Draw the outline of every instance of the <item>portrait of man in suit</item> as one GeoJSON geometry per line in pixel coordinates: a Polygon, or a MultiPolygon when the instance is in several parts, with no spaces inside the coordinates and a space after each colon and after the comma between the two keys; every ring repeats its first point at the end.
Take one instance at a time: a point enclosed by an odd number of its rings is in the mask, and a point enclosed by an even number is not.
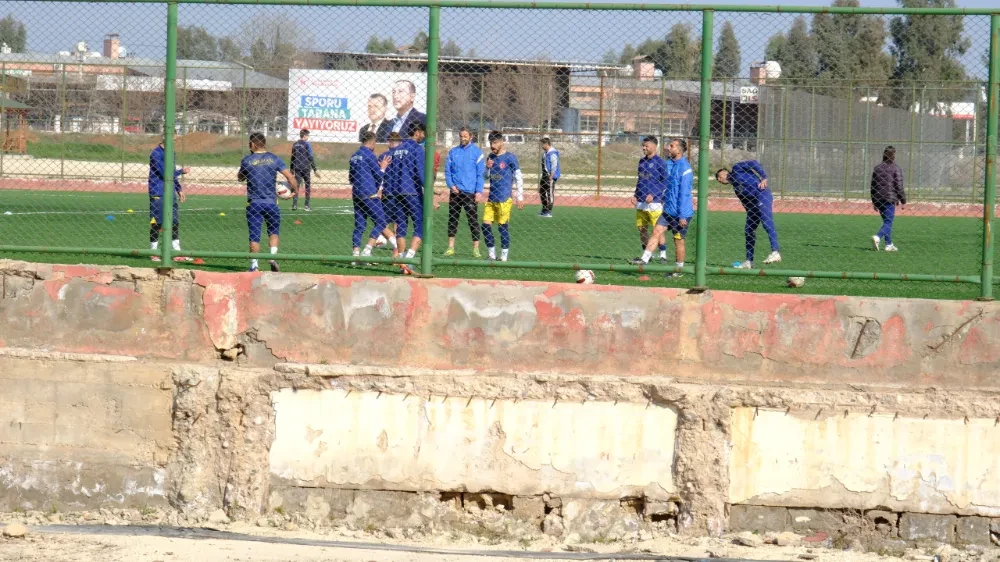
{"type": "Polygon", "coordinates": [[[371,131],[376,135],[376,143],[382,144],[387,142],[390,132],[392,132],[392,124],[390,120],[385,119],[385,116],[388,104],[387,99],[383,94],[375,93],[370,96],[368,100],[367,111],[370,123],[362,127],[359,132],[359,143],[366,132],[371,131]]]}
{"type": "Polygon", "coordinates": [[[392,91],[392,99],[393,105],[397,112],[397,115],[392,123],[392,128],[391,132],[396,132],[405,138],[409,136],[410,130],[413,124],[418,122],[426,126],[426,115],[414,108],[414,103],[416,95],[416,87],[410,80],[399,80],[393,84],[392,91]]]}

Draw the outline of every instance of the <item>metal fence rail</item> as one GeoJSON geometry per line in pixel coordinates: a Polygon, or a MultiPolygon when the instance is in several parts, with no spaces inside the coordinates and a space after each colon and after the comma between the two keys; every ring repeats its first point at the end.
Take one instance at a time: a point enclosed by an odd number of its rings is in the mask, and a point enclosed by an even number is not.
{"type": "MultiPolygon", "coordinates": [[[[668,274],[668,284],[705,290],[721,277],[844,279],[841,291],[851,293],[860,281],[919,281],[979,285],[979,297],[992,299],[996,184],[1000,12],[988,9],[819,7],[402,0],[82,0],[0,3],[0,92],[0,254],[60,253],[158,261],[160,267],[175,267],[176,260],[217,260],[231,270],[244,267],[244,260],[379,265],[386,275],[407,264],[414,273],[531,278],[526,270],[613,271],[601,281],[623,282],[645,273],[668,274]],[[425,234],[419,251],[394,255],[386,245],[366,255],[371,222],[352,240],[358,206],[348,167],[364,130],[376,132],[376,156],[389,152],[388,133],[406,135],[416,120],[427,130],[420,151],[423,190],[407,201],[419,202],[419,225],[425,234]],[[252,133],[263,134],[268,149],[287,163],[301,129],[311,130],[311,201],[281,202],[281,242],[270,254],[265,231],[260,254],[247,250],[247,186],[236,176],[252,133]],[[686,242],[667,234],[645,263],[635,263],[660,212],[634,200],[643,139],[656,136],[655,153],[679,169],[691,165],[692,192],[677,195],[692,207],[686,242]],[[890,244],[870,197],[872,170],[893,145],[909,205],[898,210],[897,254],[881,254],[890,244]],[[449,213],[463,196],[447,184],[464,128],[493,167],[481,173],[472,222],[462,213],[456,232],[449,213]],[[715,179],[715,171],[756,160],[767,173],[767,194],[746,199],[715,179]],[[151,154],[162,138],[163,170],[191,169],[179,177],[183,190],[148,191],[151,154]],[[558,151],[562,176],[555,185],[552,218],[546,200],[544,138],[558,151]],[[747,217],[773,207],[777,240],[760,228],[755,245],[747,241],[747,217]],[[508,169],[519,168],[527,209],[519,209],[515,184],[509,203],[488,198],[503,191],[508,169]],[[154,207],[170,210],[183,193],[176,245],[165,214],[149,227],[154,207]],[[504,148],[491,148],[489,131],[501,133],[504,148]],[[928,65],[926,52],[945,53],[928,65]],[[103,50],[90,47],[99,34],[103,50]]],[[[400,177],[405,155],[384,172],[400,177]]]]}

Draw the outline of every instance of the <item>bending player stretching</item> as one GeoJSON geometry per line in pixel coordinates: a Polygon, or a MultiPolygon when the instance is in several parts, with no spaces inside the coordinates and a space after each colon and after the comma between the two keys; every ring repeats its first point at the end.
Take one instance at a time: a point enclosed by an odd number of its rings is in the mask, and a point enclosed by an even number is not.
{"type": "Polygon", "coordinates": [[[757,227],[762,224],[768,235],[772,251],[763,263],[770,264],[781,262],[777,232],[773,217],[773,196],[767,185],[767,174],[758,161],[750,160],[734,164],[731,171],[723,168],[716,172],[716,180],[723,185],[731,184],[737,197],[747,212],[745,227],[746,260],[737,266],[742,269],[752,269],[754,259],[757,227]]]}
{"type": "MultiPolygon", "coordinates": [[[[262,226],[266,222],[269,239],[270,254],[278,254],[280,226],[280,209],[277,203],[276,174],[281,173],[287,180],[294,194],[298,189],[295,178],[281,159],[266,150],[266,138],[262,133],[256,132],[250,135],[249,140],[250,155],[243,158],[238,174],[238,181],[247,183],[247,199],[246,216],[249,234],[249,247],[251,253],[259,253],[262,226]]],[[[250,272],[259,270],[258,259],[251,259],[250,272]]],[[[278,264],[273,258],[270,262],[270,269],[274,272],[279,271],[278,264]]]]}
{"type": "MultiPolygon", "coordinates": [[[[508,261],[510,242],[509,224],[513,206],[512,189],[516,184],[516,196],[518,210],[524,209],[523,194],[523,176],[516,155],[506,151],[502,133],[498,131],[491,131],[488,136],[492,152],[486,163],[490,180],[490,190],[484,210],[482,231],[488,250],[488,259],[497,260],[492,224],[496,220],[501,240],[501,252],[500,261],[508,261]]],[[[477,203],[483,198],[481,192],[477,197],[477,203]]]]}
{"type": "Polygon", "coordinates": [[[381,201],[384,172],[391,162],[391,157],[379,160],[374,153],[376,134],[370,130],[361,133],[362,145],[350,159],[349,170],[349,180],[352,186],[352,196],[354,207],[355,228],[353,234],[353,256],[370,256],[375,245],[377,232],[388,238],[392,238],[392,231],[387,228],[387,221],[381,201]],[[372,220],[373,226],[369,240],[363,251],[359,248],[368,218],[372,220]]]}

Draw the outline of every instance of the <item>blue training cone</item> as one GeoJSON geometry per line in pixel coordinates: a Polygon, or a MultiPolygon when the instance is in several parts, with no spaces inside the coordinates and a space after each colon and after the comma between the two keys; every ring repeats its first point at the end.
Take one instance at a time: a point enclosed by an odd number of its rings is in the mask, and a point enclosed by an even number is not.
{"type": "Polygon", "coordinates": [[[741,264],[742,266],[742,262],[738,261],[734,262],[733,261],[732,267],[734,268],[738,268],[741,264]]]}
{"type": "Polygon", "coordinates": [[[115,220],[115,217],[112,215],[108,215],[106,218],[106,220],[111,221],[115,220]]]}

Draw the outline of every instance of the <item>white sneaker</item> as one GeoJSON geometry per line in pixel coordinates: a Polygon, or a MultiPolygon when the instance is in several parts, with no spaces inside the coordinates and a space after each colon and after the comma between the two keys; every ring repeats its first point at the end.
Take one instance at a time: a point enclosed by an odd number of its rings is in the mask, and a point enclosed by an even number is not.
{"type": "Polygon", "coordinates": [[[885,247],[884,251],[889,252],[898,252],[898,248],[894,245],[893,244],[889,244],[885,247]]]}
{"type": "MultiPolygon", "coordinates": [[[[872,240],[873,248],[876,252],[880,250],[880,245],[881,241],[878,235],[873,235],[871,239],[872,240]]],[[[888,246],[886,249],[888,250],[888,246]]]]}
{"type": "Polygon", "coordinates": [[[777,263],[781,262],[781,257],[780,253],[776,251],[772,251],[767,258],[763,261],[764,265],[777,263]]]}
{"type": "Polygon", "coordinates": [[[753,263],[749,261],[745,261],[736,266],[737,269],[752,269],[753,267],[753,263]]]}

